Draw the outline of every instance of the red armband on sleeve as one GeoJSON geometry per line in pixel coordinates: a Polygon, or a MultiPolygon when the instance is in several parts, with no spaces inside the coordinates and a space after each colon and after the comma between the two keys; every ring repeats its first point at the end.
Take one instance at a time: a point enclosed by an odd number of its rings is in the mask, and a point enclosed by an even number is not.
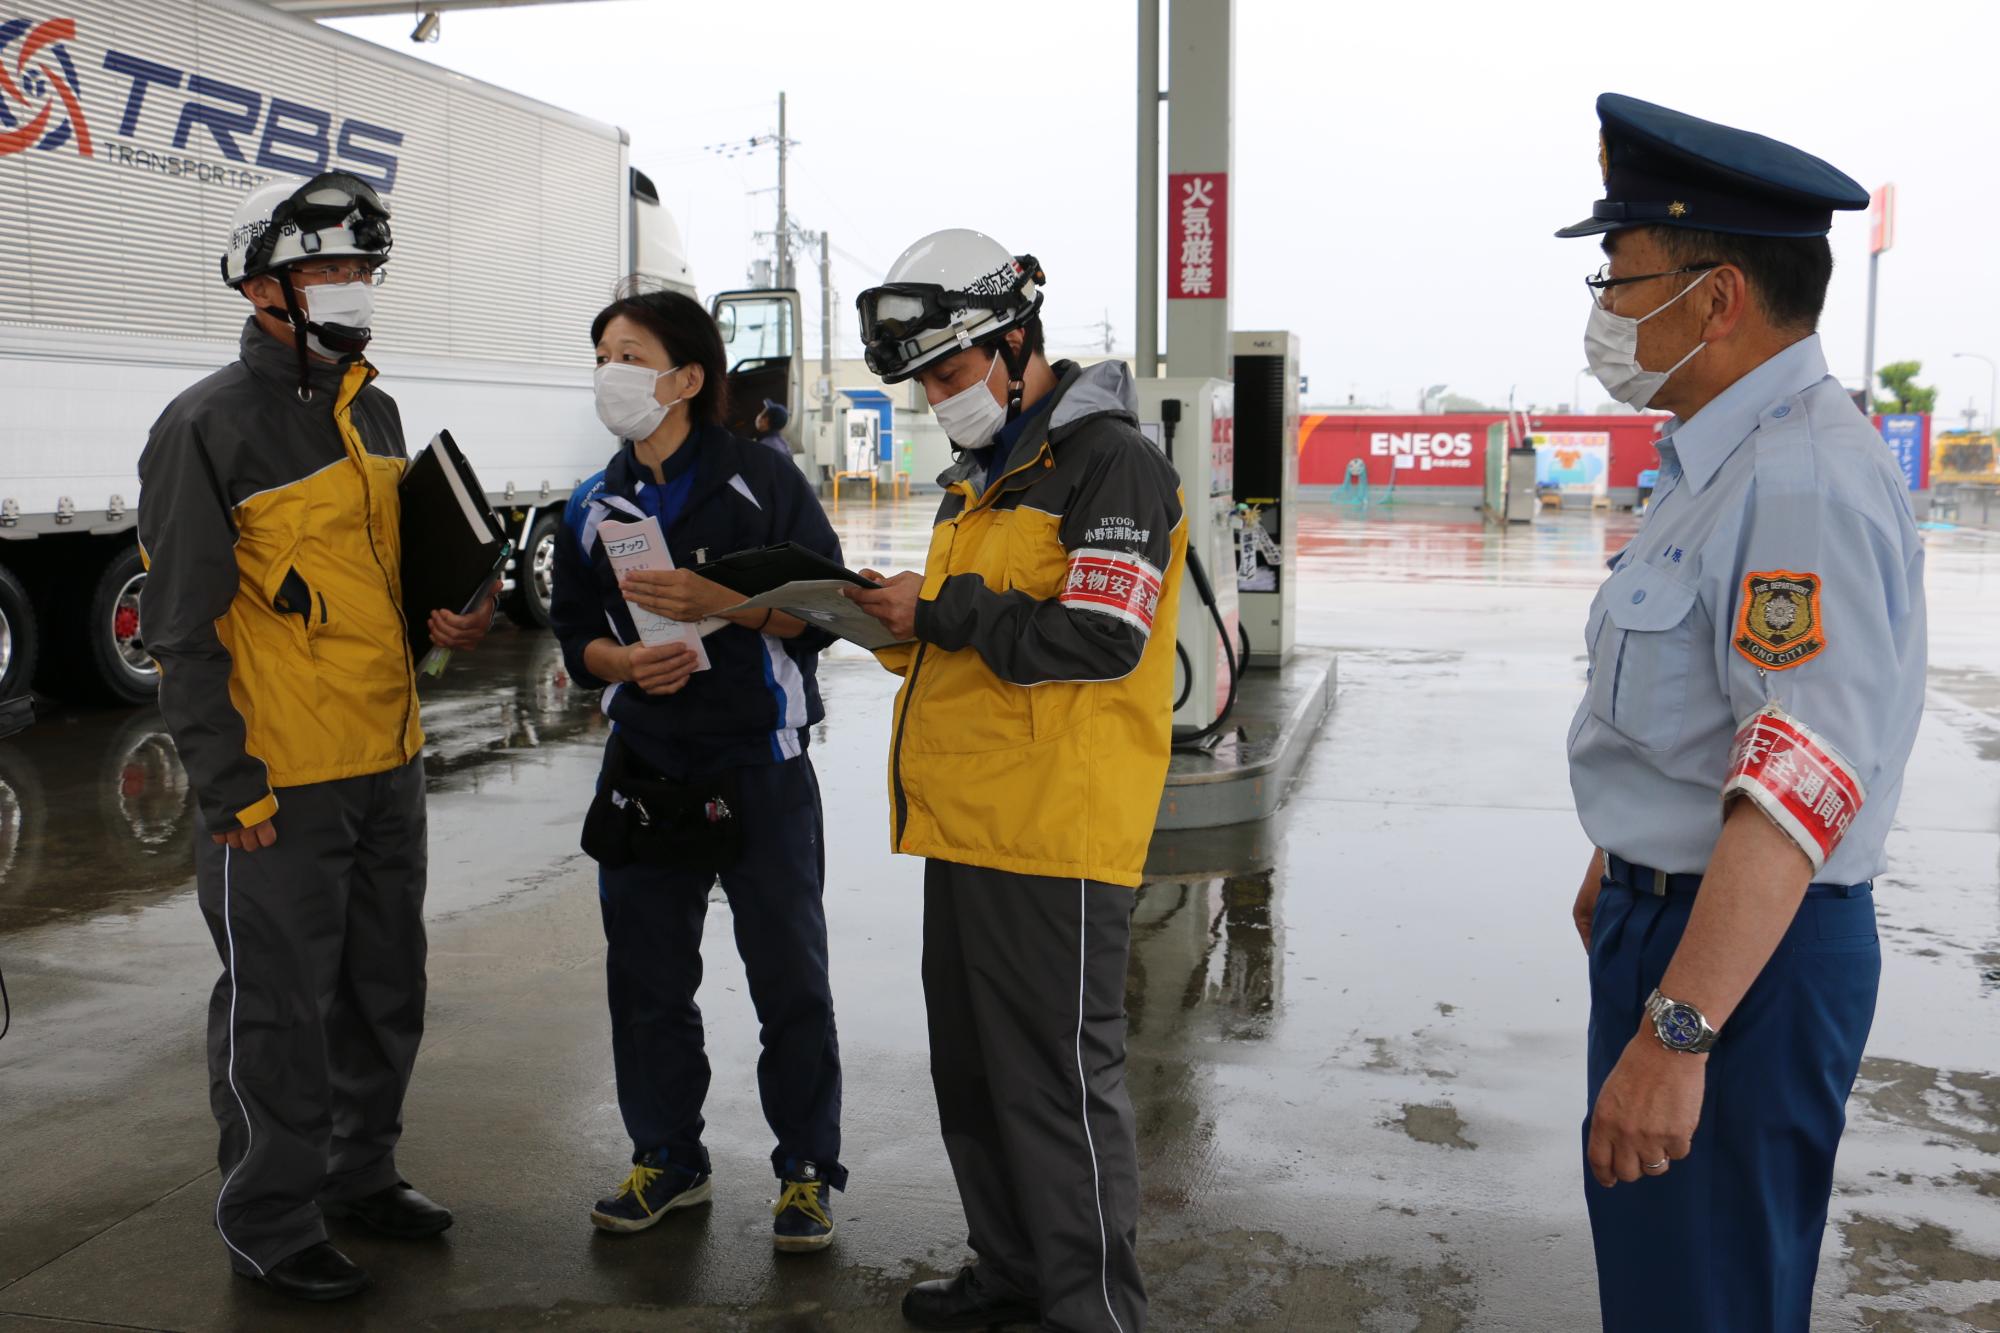
{"type": "Polygon", "coordinates": [[[1856,771],[1821,737],[1773,704],[1751,716],[1735,737],[1729,772],[1722,794],[1725,805],[1739,797],[1751,799],[1807,855],[1816,876],[1831,856],[1866,797],[1856,771]]]}
{"type": "Polygon", "coordinates": [[[1071,552],[1064,588],[1057,599],[1065,607],[1105,614],[1137,628],[1142,634],[1150,636],[1163,584],[1161,571],[1140,556],[1129,552],[1087,548],[1071,552]]]}

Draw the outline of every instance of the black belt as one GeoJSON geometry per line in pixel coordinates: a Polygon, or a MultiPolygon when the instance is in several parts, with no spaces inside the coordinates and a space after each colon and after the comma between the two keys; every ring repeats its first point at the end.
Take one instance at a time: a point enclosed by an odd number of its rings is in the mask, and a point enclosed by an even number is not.
{"type": "Polygon", "coordinates": [[[1612,882],[1635,892],[1641,892],[1663,897],[1695,894],[1702,882],[1703,875],[1699,873],[1671,873],[1633,864],[1614,854],[1605,853],[1605,877],[1612,882]]]}
{"type": "MultiPolygon", "coordinates": [[[[1663,897],[1693,895],[1699,890],[1704,875],[1698,873],[1670,873],[1632,863],[1614,854],[1605,853],[1605,878],[1611,882],[1632,891],[1663,897]]],[[[1858,897],[1872,891],[1872,881],[1853,885],[1843,885],[1814,883],[1807,887],[1807,897],[1858,897]]]]}

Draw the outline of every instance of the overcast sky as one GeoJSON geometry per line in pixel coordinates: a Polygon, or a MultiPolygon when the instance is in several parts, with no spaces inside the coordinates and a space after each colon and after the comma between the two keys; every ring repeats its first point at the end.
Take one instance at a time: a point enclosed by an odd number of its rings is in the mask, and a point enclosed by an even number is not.
{"type": "MultiPolygon", "coordinates": [[[[1586,299],[1580,280],[1600,260],[1593,242],[1551,239],[1600,197],[1593,97],[1613,89],[1774,136],[1823,156],[1867,186],[1898,185],[1897,247],[1882,260],[1876,363],[1919,358],[1947,416],[1989,399],[1988,367],[1952,352],[2000,352],[2000,9],[1988,0],[1734,0],[1730,3],[1323,3],[1317,0],[1238,0],[1232,311],[1237,328],[1291,328],[1300,334],[1312,402],[1415,405],[1421,386],[1440,383],[1485,402],[1569,403],[1576,394],[1586,299]]],[[[1119,351],[1130,351],[1133,330],[1135,5],[1128,0],[1023,0],[997,5],[779,0],[729,6],[665,0],[610,1],[445,15],[440,43],[413,48],[410,17],[343,21],[335,26],[630,131],[634,163],[653,177],[684,230],[703,293],[740,284],[774,211],[772,151],[727,160],[704,147],[774,130],[777,91],[789,92],[793,209],[803,226],[828,229],[835,244],[842,354],[856,354],[852,300],[914,238],[941,226],[973,226],[1041,258],[1049,275],[1047,319],[1057,351],[1099,345],[1107,312],[1119,351]]],[[[1833,239],[1838,264],[1822,330],[1833,374],[1854,385],[1862,375],[1868,257],[1866,214],[1837,214],[1833,239]]],[[[817,293],[808,321],[817,350],[817,293]]],[[[1587,407],[1605,399],[1585,382],[1587,407]]]]}

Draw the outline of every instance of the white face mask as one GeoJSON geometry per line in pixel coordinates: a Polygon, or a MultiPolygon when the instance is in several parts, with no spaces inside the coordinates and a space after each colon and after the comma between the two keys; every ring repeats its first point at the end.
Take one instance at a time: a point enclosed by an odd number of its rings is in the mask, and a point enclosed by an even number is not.
{"type": "Polygon", "coordinates": [[[1588,368],[1613,399],[1639,409],[1645,409],[1668,379],[1707,345],[1702,341],[1666,371],[1646,371],[1637,360],[1638,327],[1680,300],[1709,276],[1711,269],[1682,291],[1645,316],[1636,318],[1614,314],[1599,304],[1592,304],[1584,340],[1588,368]]]}
{"type": "Polygon", "coordinates": [[[651,436],[664,420],[670,408],[684,400],[685,396],[664,404],[656,400],[655,387],[659,379],[681,368],[675,366],[659,373],[639,365],[608,362],[597,367],[594,377],[595,407],[600,420],[620,440],[643,441],[651,436]]]}
{"type": "MultiPolygon", "coordinates": [[[[374,316],[374,286],[364,282],[302,286],[298,288],[311,324],[334,326],[355,332],[364,347],[368,340],[374,316]]],[[[357,354],[361,349],[357,347],[346,353],[332,349],[324,343],[318,334],[307,329],[307,347],[313,353],[328,360],[339,361],[345,356],[357,354]]]]}
{"type": "Polygon", "coordinates": [[[987,376],[978,383],[934,405],[933,412],[949,439],[962,450],[978,450],[991,444],[996,433],[1006,422],[1006,409],[993,397],[988,388],[994,371],[1000,364],[996,351],[987,376]]]}

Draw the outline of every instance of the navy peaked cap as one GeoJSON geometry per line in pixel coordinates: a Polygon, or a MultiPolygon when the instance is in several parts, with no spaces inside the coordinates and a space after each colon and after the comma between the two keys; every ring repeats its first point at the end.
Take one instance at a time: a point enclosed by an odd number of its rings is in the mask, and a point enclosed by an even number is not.
{"type": "Polygon", "coordinates": [[[1867,208],[1870,194],[1850,177],[1822,159],[1765,136],[1708,121],[1621,94],[1604,93],[1596,101],[1601,124],[1600,161],[1607,196],[1594,206],[1591,217],[1555,233],[1564,238],[1592,235],[1638,226],[1676,226],[1725,233],[1785,237],[1823,236],[1830,231],[1833,211],[1867,208]]]}

